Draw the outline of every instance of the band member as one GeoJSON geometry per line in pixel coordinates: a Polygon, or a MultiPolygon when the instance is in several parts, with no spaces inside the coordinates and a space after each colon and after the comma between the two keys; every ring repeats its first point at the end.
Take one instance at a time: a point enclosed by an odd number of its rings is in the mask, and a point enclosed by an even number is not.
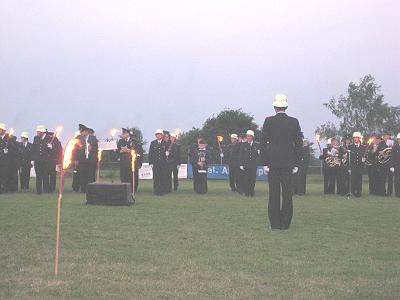
{"type": "Polygon", "coordinates": [[[33,151],[34,165],[36,176],[36,190],[37,194],[46,193],[50,193],[50,184],[49,180],[50,176],[50,163],[52,144],[50,143],[51,139],[47,134],[46,127],[42,125],[38,125],[36,129],[36,135],[33,141],[33,151]]]}
{"type": "Polygon", "coordinates": [[[170,159],[169,161],[169,157],[172,145],[170,132],[165,130],[163,132],[163,139],[166,145],[167,149],[165,153],[166,153],[166,163],[164,168],[163,169],[163,181],[165,185],[163,190],[167,193],[173,192],[172,191],[172,165],[170,159]]]}
{"type": "Polygon", "coordinates": [[[20,157],[18,149],[19,149],[19,146],[16,137],[10,133],[9,132],[8,142],[7,140],[8,155],[8,159],[7,182],[7,191],[10,192],[16,192],[18,189],[18,173],[20,157]]]}
{"type": "Polygon", "coordinates": [[[376,155],[377,147],[379,143],[379,137],[374,134],[373,134],[369,140],[368,141],[368,145],[366,145],[366,153],[365,157],[366,157],[365,165],[367,169],[367,172],[369,180],[369,194],[373,195],[377,195],[379,190],[378,188],[379,176],[376,160],[377,156],[376,155]]]}
{"type": "Polygon", "coordinates": [[[52,147],[50,150],[49,172],[49,192],[55,192],[56,188],[57,168],[62,162],[63,149],[61,143],[55,134],[56,133],[48,132],[47,133],[50,138],[50,145],[51,143],[52,147]]]}
{"type": "Polygon", "coordinates": [[[77,151],[77,159],[79,178],[80,186],[80,190],[82,193],[86,193],[86,189],[88,184],[95,181],[95,178],[93,178],[93,169],[96,170],[98,155],[98,140],[94,135],[90,135],[90,128],[82,124],[79,124],[80,138],[79,144],[80,146],[77,151]]]}
{"type": "Polygon", "coordinates": [[[395,195],[396,197],[400,197],[400,133],[397,134],[396,142],[392,148],[391,156],[390,161],[390,170],[393,175],[394,173],[394,179],[395,195]]]}
{"type": "Polygon", "coordinates": [[[166,152],[168,148],[167,144],[163,139],[163,129],[157,129],[155,133],[156,139],[151,142],[149,150],[149,163],[153,170],[153,191],[155,195],[161,195],[165,194],[165,186],[166,186],[164,178],[164,170],[166,166],[166,152]]]}
{"type": "Polygon", "coordinates": [[[288,229],[291,223],[293,213],[292,190],[292,175],[297,173],[299,164],[302,145],[301,130],[298,120],[287,115],[286,112],[288,105],[286,96],[282,94],[275,95],[273,104],[276,114],[275,116],[267,117],[264,123],[262,132],[263,152],[263,157],[264,163],[269,169],[269,199],[268,210],[271,229],[288,229]],[[281,190],[282,192],[282,206],[280,198],[281,190]]]}
{"type": "Polygon", "coordinates": [[[238,164],[239,162],[238,171],[238,178],[237,189],[240,195],[244,195],[245,194],[244,189],[245,191],[245,181],[244,170],[240,169],[240,153],[241,149],[243,146],[247,141],[246,135],[243,135],[239,137],[239,142],[238,140],[239,146],[239,155],[238,164]]]}
{"type": "Polygon", "coordinates": [[[239,174],[240,168],[239,170],[240,162],[239,164],[240,156],[240,144],[238,141],[239,139],[237,134],[231,134],[230,139],[231,137],[231,143],[225,147],[224,151],[224,155],[228,161],[229,171],[229,181],[230,189],[234,192],[239,191],[239,174]]]}
{"type": "Polygon", "coordinates": [[[377,189],[377,194],[383,196],[391,196],[393,191],[393,175],[390,171],[390,167],[389,160],[382,162],[378,161],[378,156],[384,152],[386,148],[391,148],[392,141],[390,141],[390,136],[388,133],[384,133],[382,137],[383,140],[379,142],[376,153],[377,157],[378,180],[377,189]]]}
{"type": "Polygon", "coordinates": [[[72,154],[73,175],[72,184],[72,188],[74,192],[79,192],[80,190],[80,182],[79,175],[78,160],[79,150],[81,146],[80,143],[80,133],[79,131],[75,132],[74,137],[74,138],[79,140],[77,144],[75,144],[72,154]]]}
{"type": "Polygon", "coordinates": [[[308,140],[303,138],[303,145],[300,158],[299,164],[299,168],[298,173],[294,175],[294,194],[299,195],[305,195],[306,193],[306,184],[308,168],[310,161],[310,144],[308,140]]]}
{"type": "Polygon", "coordinates": [[[206,147],[205,140],[199,140],[197,149],[194,150],[192,154],[191,161],[192,166],[196,166],[193,169],[193,173],[196,173],[196,176],[193,176],[194,180],[193,181],[194,191],[199,194],[206,194],[208,190],[207,181],[207,171],[208,167],[209,153],[206,147]]]}
{"type": "Polygon", "coordinates": [[[97,149],[95,153],[96,155],[96,162],[91,164],[89,170],[89,182],[94,182],[96,181],[97,165],[98,158],[97,154],[98,150],[98,141],[95,135],[95,133],[94,129],[90,128],[89,129],[89,140],[93,142],[96,141],[97,145],[97,149]]]}
{"type": "Polygon", "coordinates": [[[32,143],[29,142],[29,136],[28,132],[22,132],[20,138],[21,136],[21,141],[19,144],[20,161],[19,168],[20,183],[21,189],[22,191],[26,191],[29,190],[30,174],[32,166],[33,156],[33,147],[32,143]]]}
{"type": "Polygon", "coordinates": [[[352,141],[351,135],[345,135],[345,136],[342,140],[342,144],[339,148],[339,158],[341,159],[341,163],[338,169],[337,184],[337,191],[339,195],[344,196],[350,192],[349,187],[349,154],[348,150],[350,145],[351,145],[352,141]]]}
{"type": "Polygon", "coordinates": [[[323,161],[324,188],[324,194],[335,194],[335,190],[337,174],[339,165],[339,151],[337,145],[337,140],[334,138],[329,138],[327,141],[327,147],[323,149],[323,153],[320,157],[323,161]]]}
{"type": "Polygon", "coordinates": [[[257,167],[260,161],[260,144],[254,141],[254,130],[247,130],[246,136],[247,142],[242,145],[239,156],[240,166],[239,168],[243,171],[243,180],[244,178],[243,187],[243,192],[246,197],[254,197],[254,192],[256,180],[257,172],[257,167]]]}
{"type": "Polygon", "coordinates": [[[167,163],[172,171],[173,179],[173,187],[174,191],[177,191],[179,184],[178,173],[181,161],[181,156],[180,147],[178,143],[177,142],[177,135],[172,133],[170,139],[171,143],[168,152],[167,159],[167,163]]]}
{"type": "Polygon", "coordinates": [[[197,139],[195,144],[194,142],[190,147],[188,153],[188,160],[192,167],[193,182],[194,181],[196,180],[197,172],[195,172],[195,170],[197,167],[197,163],[192,164],[191,161],[192,161],[192,157],[195,151],[197,151],[198,147],[198,145],[199,141],[204,140],[205,140],[204,136],[200,133],[197,135],[197,139]]]}
{"type": "Polygon", "coordinates": [[[365,155],[366,147],[363,145],[361,143],[362,136],[360,132],[354,132],[353,137],[354,143],[349,146],[350,160],[350,189],[352,194],[356,197],[361,197],[362,193],[362,178],[365,159],[365,155]]]}
{"type": "Polygon", "coordinates": [[[6,193],[7,191],[7,181],[8,159],[8,150],[7,146],[8,140],[8,135],[6,132],[6,126],[4,123],[0,123],[0,194],[2,193],[6,193]]]}

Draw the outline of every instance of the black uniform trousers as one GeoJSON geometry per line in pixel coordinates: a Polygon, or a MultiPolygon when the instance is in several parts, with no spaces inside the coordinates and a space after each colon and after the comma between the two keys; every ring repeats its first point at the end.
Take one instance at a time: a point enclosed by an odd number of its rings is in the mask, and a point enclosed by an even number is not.
{"type": "Polygon", "coordinates": [[[361,197],[362,193],[362,176],[363,172],[362,168],[352,168],[351,171],[351,180],[350,184],[351,188],[351,193],[356,197],[361,197]]]}
{"type": "Polygon", "coordinates": [[[391,196],[393,192],[393,175],[390,171],[390,167],[384,166],[382,166],[378,168],[378,195],[385,196],[391,196]]]}
{"type": "Polygon", "coordinates": [[[175,192],[178,188],[179,184],[179,180],[178,176],[179,170],[177,165],[173,165],[172,168],[173,182],[174,190],[175,192]]]}
{"type": "Polygon", "coordinates": [[[254,197],[256,180],[257,172],[257,168],[255,167],[245,167],[243,171],[243,180],[244,178],[243,187],[243,192],[245,196],[247,196],[254,197]]]}
{"type": "Polygon", "coordinates": [[[378,182],[379,182],[378,173],[375,166],[368,166],[367,168],[367,172],[369,180],[369,193],[372,195],[377,195],[379,191],[378,182]]]}
{"type": "Polygon", "coordinates": [[[208,192],[207,175],[207,170],[199,170],[197,167],[193,169],[193,181],[194,191],[199,194],[205,194],[208,192]]]}
{"type": "Polygon", "coordinates": [[[164,171],[165,165],[153,165],[153,191],[155,195],[163,195],[165,192],[165,185],[164,180],[165,174],[164,176],[165,169],[164,171]]]}
{"type": "Polygon", "coordinates": [[[324,194],[335,194],[336,180],[337,176],[337,172],[338,168],[336,167],[325,167],[324,172],[324,194]]]}
{"type": "Polygon", "coordinates": [[[47,161],[35,161],[34,165],[36,176],[36,191],[39,195],[43,192],[45,193],[49,193],[50,189],[49,172],[49,162],[47,161]]]}
{"type": "MultiPolygon", "coordinates": [[[[131,163],[120,163],[120,172],[121,182],[125,183],[129,183],[132,185],[133,176],[132,172],[132,168],[131,163]]],[[[136,193],[138,191],[139,181],[139,173],[137,169],[136,169],[134,173],[134,180],[135,178],[134,186],[135,184],[134,189],[136,193]]]]}
{"type": "Polygon", "coordinates": [[[349,187],[349,178],[348,167],[346,166],[342,166],[340,167],[339,167],[337,175],[337,191],[339,195],[344,196],[350,192],[349,187]]]}
{"type": "Polygon", "coordinates": [[[18,166],[17,162],[12,161],[8,166],[7,177],[7,191],[10,192],[16,192],[18,189],[18,166]]]}
{"type": "Polygon", "coordinates": [[[31,165],[29,164],[30,165],[22,166],[19,171],[20,181],[21,190],[28,190],[29,188],[30,177],[31,165]]]}
{"type": "Polygon", "coordinates": [[[394,173],[394,181],[395,195],[396,197],[400,197],[400,170],[399,170],[394,173]]]}
{"type": "Polygon", "coordinates": [[[8,175],[7,177],[8,172],[8,168],[7,164],[1,164],[0,167],[0,193],[6,193],[7,191],[7,187],[8,175]]]}
{"type": "Polygon", "coordinates": [[[57,176],[56,167],[57,163],[54,161],[50,161],[49,166],[49,191],[51,192],[55,192],[56,188],[56,180],[57,176]]]}
{"type": "Polygon", "coordinates": [[[172,165],[168,163],[164,166],[163,171],[163,189],[165,193],[169,193],[172,192],[172,172],[173,174],[172,165]]]}
{"type": "Polygon", "coordinates": [[[306,183],[307,177],[308,167],[307,165],[305,166],[300,166],[297,173],[293,177],[294,184],[293,182],[294,190],[294,194],[301,195],[305,195],[306,193],[306,183]]]}
{"type": "Polygon", "coordinates": [[[88,184],[91,183],[96,181],[93,177],[93,169],[95,173],[95,169],[96,171],[95,163],[87,161],[80,161],[78,165],[78,169],[79,179],[80,189],[82,193],[86,193],[86,189],[88,184]]]}
{"type": "Polygon", "coordinates": [[[239,174],[240,170],[239,166],[235,165],[229,165],[229,181],[230,187],[232,191],[239,191],[239,174]]]}
{"type": "Polygon", "coordinates": [[[79,192],[80,188],[80,182],[79,173],[79,169],[78,167],[74,167],[73,174],[72,187],[73,191],[78,192],[79,192]]]}
{"type": "Polygon", "coordinates": [[[292,190],[292,168],[270,168],[268,179],[269,183],[269,196],[268,213],[271,226],[272,229],[288,229],[291,223],[293,213],[292,190]],[[282,192],[282,206],[281,203],[281,190],[282,192]]]}

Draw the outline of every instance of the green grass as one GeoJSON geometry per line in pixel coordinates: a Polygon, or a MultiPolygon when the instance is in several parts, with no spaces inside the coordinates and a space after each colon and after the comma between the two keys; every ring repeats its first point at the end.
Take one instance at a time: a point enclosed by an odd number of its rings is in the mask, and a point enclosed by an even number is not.
{"type": "Polygon", "coordinates": [[[62,233],[59,277],[54,277],[56,195],[41,195],[21,193],[10,195],[0,195],[0,298],[30,299],[34,298],[113,299],[324,299],[400,299],[400,199],[365,196],[360,199],[347,199],[340,197],[322,195],[322,185],[313,177],[309,186],[309,195],[295,198],[293,223],[289,231],[270,231],[268,227],[266,194],[268,189],[265,182],[257,182],[257,198],[243,198],[229,191],[226,182],[209,180],[209,193],[204,196],[192,194],[191,182],[183,181],[179,192],[163,197],[152,197],[150,181],[142,181],[136,205],[129,207],[86,206],[84,196],[67,191],[64,196],[62,211],[62,233]]]}

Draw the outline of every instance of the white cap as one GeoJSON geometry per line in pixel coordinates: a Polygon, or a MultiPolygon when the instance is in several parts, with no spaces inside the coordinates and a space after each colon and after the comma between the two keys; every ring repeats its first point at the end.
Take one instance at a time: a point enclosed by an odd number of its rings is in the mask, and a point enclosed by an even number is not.
{"type": "Polygon", "coordinates": [[[164,130],[163,132],[163,129],[157,129],[155,132],[155,134],[163,134],[164,130]]]}
{"type": "Polygon", "coordinates": [[[400,133],[398,133],[396,138],[399,139],[400,139],[400,133]]]}
{"type": "Polygon", "coordinates": [[[234,139],[238,139],[238,135],[236,134],[231,134],[230,137],[234,139]]]}
{"type": "Polygon", "coordinates": [[[331,144],[332,143],[332,139],[330,137],[327,141],[327,144],[331,144]]]}
{"type": "Polygon", "coordinates": [[[46,127],[43,125],[38,125],[36,129],[36,132],[42,132],[42,133],[46,132],[46,127]]]}
{"type": "Polygon", "coordinates": [[[0,129],[5,130],[6,130],[6,124],[4,123],[0,123],[0,129]]]}
{"type": "Polygon", "coordinates": [[[276,94],[274,98],[273,105],[274,107],[283,108],[288,107],[287,96],[283,94],[276,94]]]}
{"type": "Polygon", "coordinates": [[[353,138],[357,138],[355,137],[362,138],[363,137],[361,133],[357,131],[353,133],[353,138]]]}
{"type": "Polygon", "coordinates": [[[21,133],[20,137],[22,137],[28,139],[29,139],[29,133],[24,131],[24,132],[21,133]]]}
{"type": "Polygon", "coordinates": [[[247,130],[246,135],[250,135],[254,137],[254,131],[252,130],[247,130]]]}

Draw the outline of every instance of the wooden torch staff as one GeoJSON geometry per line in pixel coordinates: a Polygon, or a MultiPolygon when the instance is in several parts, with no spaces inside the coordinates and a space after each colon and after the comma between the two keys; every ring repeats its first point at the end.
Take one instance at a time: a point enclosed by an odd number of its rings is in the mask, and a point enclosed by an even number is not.
{"type": "Polygon", "coordinates": [[[223,152],[222,148],[221,143],[223,140],[224,139],[223,136],[217,136],[217,140],[220,152],[220,163],[222,166],[223,160],[222,156],[223,152]]]}
{"type": "Polygon", "coordinates": [[[131,159],[132,175],[132,194],[133,198],[135,194],[135,173],[136,159],[137,155],[135,151],[135,150],[132,149],[131,152],[131,159]]]}
{"type": "Polygon", "coordinates": [[[100,147],[98,150],[98,155],[97,170],[97,182],[101,181],[100,180],[100,168],[102,157],[102,153],[103,151],[100,147]]]}

